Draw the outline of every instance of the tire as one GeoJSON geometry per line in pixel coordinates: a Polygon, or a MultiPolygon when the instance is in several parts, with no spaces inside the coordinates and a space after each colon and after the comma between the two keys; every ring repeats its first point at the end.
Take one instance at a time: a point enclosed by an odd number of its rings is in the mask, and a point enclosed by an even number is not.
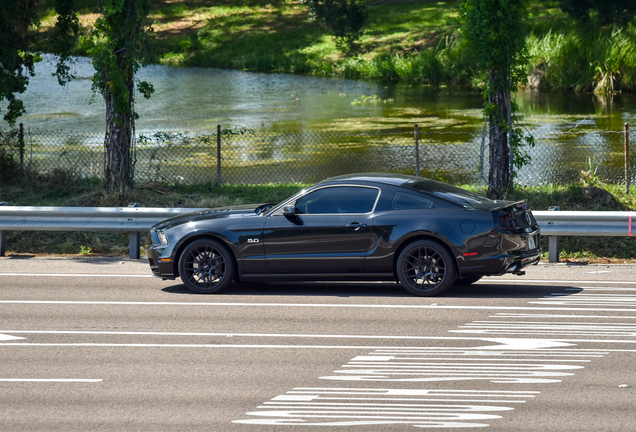
{"type": "Polygon", "coordinates": [[[482,279],[483,275],[476,275],[474,276],[470,276],[462,278],[458,278],[455,282],[455,285],[461,286],[465,286],[470,285],[482,279]]]}
{"type": "Polygon", "coordinates": [[[189,290],[199,293],[210,294],[218,292],[228,287],[232,282],[236,273],[236,267],[233,255],[226,246],[217,241],[210,239],[204,239],[195,241],[187,246],[181,255],[179,261],[179,272],[183,283],[189,290]]]}
{"type": "Polygon", "coordinates": [[[443,245],[431,240],[419,240],[408,245],[399,255],[396,265],[396,274],[404,289],[415,296],[434,296],[438,295],[453,285],[456,277],[456,265],[453,257],[443,245]]]}

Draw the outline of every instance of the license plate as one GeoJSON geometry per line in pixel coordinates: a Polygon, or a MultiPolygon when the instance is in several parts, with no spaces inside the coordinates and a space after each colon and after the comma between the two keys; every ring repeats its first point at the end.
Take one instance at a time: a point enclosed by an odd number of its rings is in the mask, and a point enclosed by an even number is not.
{"type": "Polygon", "coordinates": [[[528,249],[531,250],[536,249],[537,247],[537,242],[536,235],[530,235],[529,237],[528,235],[527,241],[528,249]]]}

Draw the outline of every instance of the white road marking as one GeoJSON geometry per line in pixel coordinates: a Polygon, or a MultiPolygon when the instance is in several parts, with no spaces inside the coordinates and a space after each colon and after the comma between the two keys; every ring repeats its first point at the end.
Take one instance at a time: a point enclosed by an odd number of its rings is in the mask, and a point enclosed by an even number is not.
{"type": "Polygon", "coordinates": [[[25,378],[0,378],[0,382],[32,382],[55,383],[96,383],[103,382],[103,379],[47,379],[25,378]]]}
{"type": "Polygon", "coordinates": [[[474,285],[496,283],[520,284],[533,283],[565,284],[572,285],[582,284],[585,285],[592,284],[615,284],[622,285],[627,284],[636,285],[636,281],[611,281],[605,280],[591,281],[569,280],[555,280],[533,279],[509,279],[487,278],[483,278],[474,285]]]}
{"type": "Polygon", "coordinates": [[[2,334],[0,332],[0,341],[13,340],[23,339],[25,338],[14,336],[2,334]]]}
{"type": "MultiPolygon", "coordinates": [[[[0,330],[0,333],[25,334],[96,335],[139,336],[176,336],[185,337],[194,336],[217,337],[245,337],[268,338],[312,338],[343,339],[381,339],[422,340],[473,340],[496,343],[496,345],[484,347],[478,349],[512,349],[516,350],[523,349],[550,348],[567,346],[572,344],[543,339],[487,338],[439,337],[415,336],[375,335],[343,335],[315,334],[269,334],[247,333],[190,333],[168,332],[126,332],[104,331],[60,331],[38,330],[0,330]]],[[[6,335],[10,339],[23,339],[23,338],[6,335]]]]}
{"type": "Polygon", "coordinates": [[[117,274],[75,274],[53,273],[44,274],[30,273],[0,273],[0,277],[3,276],[10,276],[14,277],[18,276],[27,277],[69,277],[92,278],[108,277],[123,278],[153,278],[152,274],[146,274],[142,275],[136,274],[129,275],[117,274]]]}
{"type": "MultiPolygon", "coordinates": [[[[390,389],[358,388],[297,388],[283,395],[277,396],[245,415],[258,418],[235,420],[236,423],[266,425],[321,426],[407,424],[417,427],[457,428],[462,427],[487,427],[491,421],[501,418],[496,412],[512,411],[514,404],[522,403],[539,393],[535,391],[494,391],[402,388],[390,389]]],[[[454,383],[484,380],[497,384],[539,384],[556,383],[582,369],[580,357],[597,358],[608,352],[567,348],[538,348],[542,346],[549,347],[552,341],[534,343],[520,339],[500,339],[487,342],[501,342],[499,350],[491,350],[492,346],[469,348],[432,347],[412,348],[386,348],[353,358],[330,376],[323,376],[322,379],[346,382],[375,383],[379,382],[420,383],[425,382],[454,383]],[[437,358],[441,355],[455,355],[453,362],[437,358]],[[514,363],[511,357],[524,362],[514,363]],[[525,349],[513,349],[525,345],[525,349]]]]}
{"type": "MultiPolygon", "coordinates": [[[[627,284],[636,285],[636,281],[610,281],[606,280],[590,281],[539,279],[527,279],[523,278],[515,279],[502,279],[494,277],[485,277],[474,285],[487,284],[511,284],[515,285],[531,283],[560,284],[576,285],[579,284],[587,285],[594,284],[600,284],[604,285],[611,284],[623,285],[627,284]]],[[[76,277],[87,278],[104,277],[127,278],[153,278],[152,274],[97,274],[99,273],[91,274],[55,273],[0,273],[0,276],[23,277],[76,277]]],[[[355,282],[356,285],[362,282],[355,282]]],[[[369,284],[374,282],[365,282],[369,284]]]]}
{"type": "MultiPolygon", "coordinates": [[[[617,294],[590,296],[578,293],[567,297],[562,293],[555,293],[547,299],[559,306],[553,314],[539,312],[547,309],[542,307],[533,307],[532,313],[498,313],[492,317],[497,321],[475,321],[450,332],[480,332],[484,334],[514,334],[575,336],[586,335],[588,340],[559,339],[499,338],[483,340],[496,345],[467,348],[432,347],[414,348],[394,348],[388,347],[355,357],[331,375],[320,377],[327,380],[355,383],[420,383],[424,382],[451,383],[473,382],[479,380],[497,384],[540,384],[557,383],[579,371],[590,361],[618,350],[581,349],[572,347],[572,342],[609,342],[590,339],[599,336],[616,336],[622,338],[636,336],[636,326],[628,322],[611,320],[618,317],[607,314],[592,315],[600,306],[631,305],[636,296],[617,294]],[[594,308],[571,308],[571,303],[579,301],[594,308]],[[566,315],[567,311],[586,311],[575,315],[566,315]],[[551,318],[558,321],[552,323],[544,318],[551,318]],[[602,321],[589,322],[600,317],[602,321]]],[[[339,389],[328,393],[321,389],[308,388],[304,391],[293,391],[276,397],[246,414],[257,418],[235,420],[236,423],[260,425],[328,426],[361,425],[409,424],[415,427],[457,428],[462,427],[487,427],[491,421],[501,418],[491,411],[510,411],[513,401],[492,396],[487,399],[471,398],[469,392],[456,399],[444,396],[437,399],[424,390],[408,401],[382,394],[380,389],[339,389]],[[440,412],[452,414],[452,417],[439,417],[440,412]],[[503,405],[487,406],[486,401],[503,405]]],[[[636,343],[636,340],[614,340],[613,343],[636,343]]],[[[417,392],[419,389],[395,389],[395,391],[417,392]]],[[[608,308],[603,312],[615,312],[622,309],[608,308]]],[[[541,299],[533,303],[544,304],[541,299]]]]}
{"type": "Polygon", "coordinates": [[[283,395],[277,396],[247,414],[260,418],[232,421],[236,423],[262,425],[333,426],[408,424],[418,427],[487,427],[488,423],[471,423],[498,419],[502,417],[493,413],[511,411],[513,407],[486,405],[490,403],[524,403],[539,393],[535,391],[520,392],[464,390],[404,389],[343,388],[299,387],[283,395]]]}
{"type": "MultiPolygon", "coordinates": [[[[547,307],[523,307],[499,306],[442,305],[408,305],[352,304],[288,303],[237,303],[171,302],[128,302],[106,301],[54,301],[32,300],[0,300],[0,304],[21,304],[25,305],[44,304],[67,305],[94,305],[117,306],[187,306],[210,307],[297,307],[318,308],[389,309],[443,309],[466,310],[488,310],[553,311],[569,311],[636,312],[636,306],[632,309],[603,308],[547,307]]],[[[562,302],[555,302],[554,305],[562,305],[562,302]]]]}

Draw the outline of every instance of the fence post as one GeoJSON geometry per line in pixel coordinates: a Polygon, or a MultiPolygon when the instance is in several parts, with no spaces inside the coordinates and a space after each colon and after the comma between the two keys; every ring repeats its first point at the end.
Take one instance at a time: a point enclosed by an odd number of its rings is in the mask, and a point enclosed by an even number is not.
{"type": "Polygon", "coordinates": [[[24,130],[23,123],[19,123],[19,156],[20,170],[23,171],[24,167],[24,130]]]}
{"type": "Polygon", "coordinates": [[[630,188],[630,184],[629,149],[629,126],[627,122],[624,125],[624,131],[625,137],[624,141],[625,153],[625,174],[626,194],[629,194],[630,188]]]}
{"type": "Polygon", "coordinates": [[[221,187],[221,126],[217,124],[217,183],[218,187],[221,187]]]}
{"type": "Polygon", "coordinates": [[[415,148],[415,163],[416,161],[415,168],[415,173],[418,178],[420,176],[419,145],[419,131],[418,126],[416,123],[414,128],[415,148]]]}

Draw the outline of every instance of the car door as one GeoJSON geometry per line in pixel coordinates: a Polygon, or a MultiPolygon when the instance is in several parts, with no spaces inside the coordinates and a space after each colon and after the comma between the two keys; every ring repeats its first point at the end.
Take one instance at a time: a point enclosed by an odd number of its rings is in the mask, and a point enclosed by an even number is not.
{"type": "Polygon", "coordinates": [[[346,185],[333,185],[313,190],[297,199],[295,203],[290,203],[294,212],[284,215],[282,209],[269,217],[266,223],[263,236],[266,260],[270,272],[278,274],[303,274],[348,273],[361,271],[370,241],[370,235],[373,223],[373,211],[381,191],[374,187],[346,185]]]}

